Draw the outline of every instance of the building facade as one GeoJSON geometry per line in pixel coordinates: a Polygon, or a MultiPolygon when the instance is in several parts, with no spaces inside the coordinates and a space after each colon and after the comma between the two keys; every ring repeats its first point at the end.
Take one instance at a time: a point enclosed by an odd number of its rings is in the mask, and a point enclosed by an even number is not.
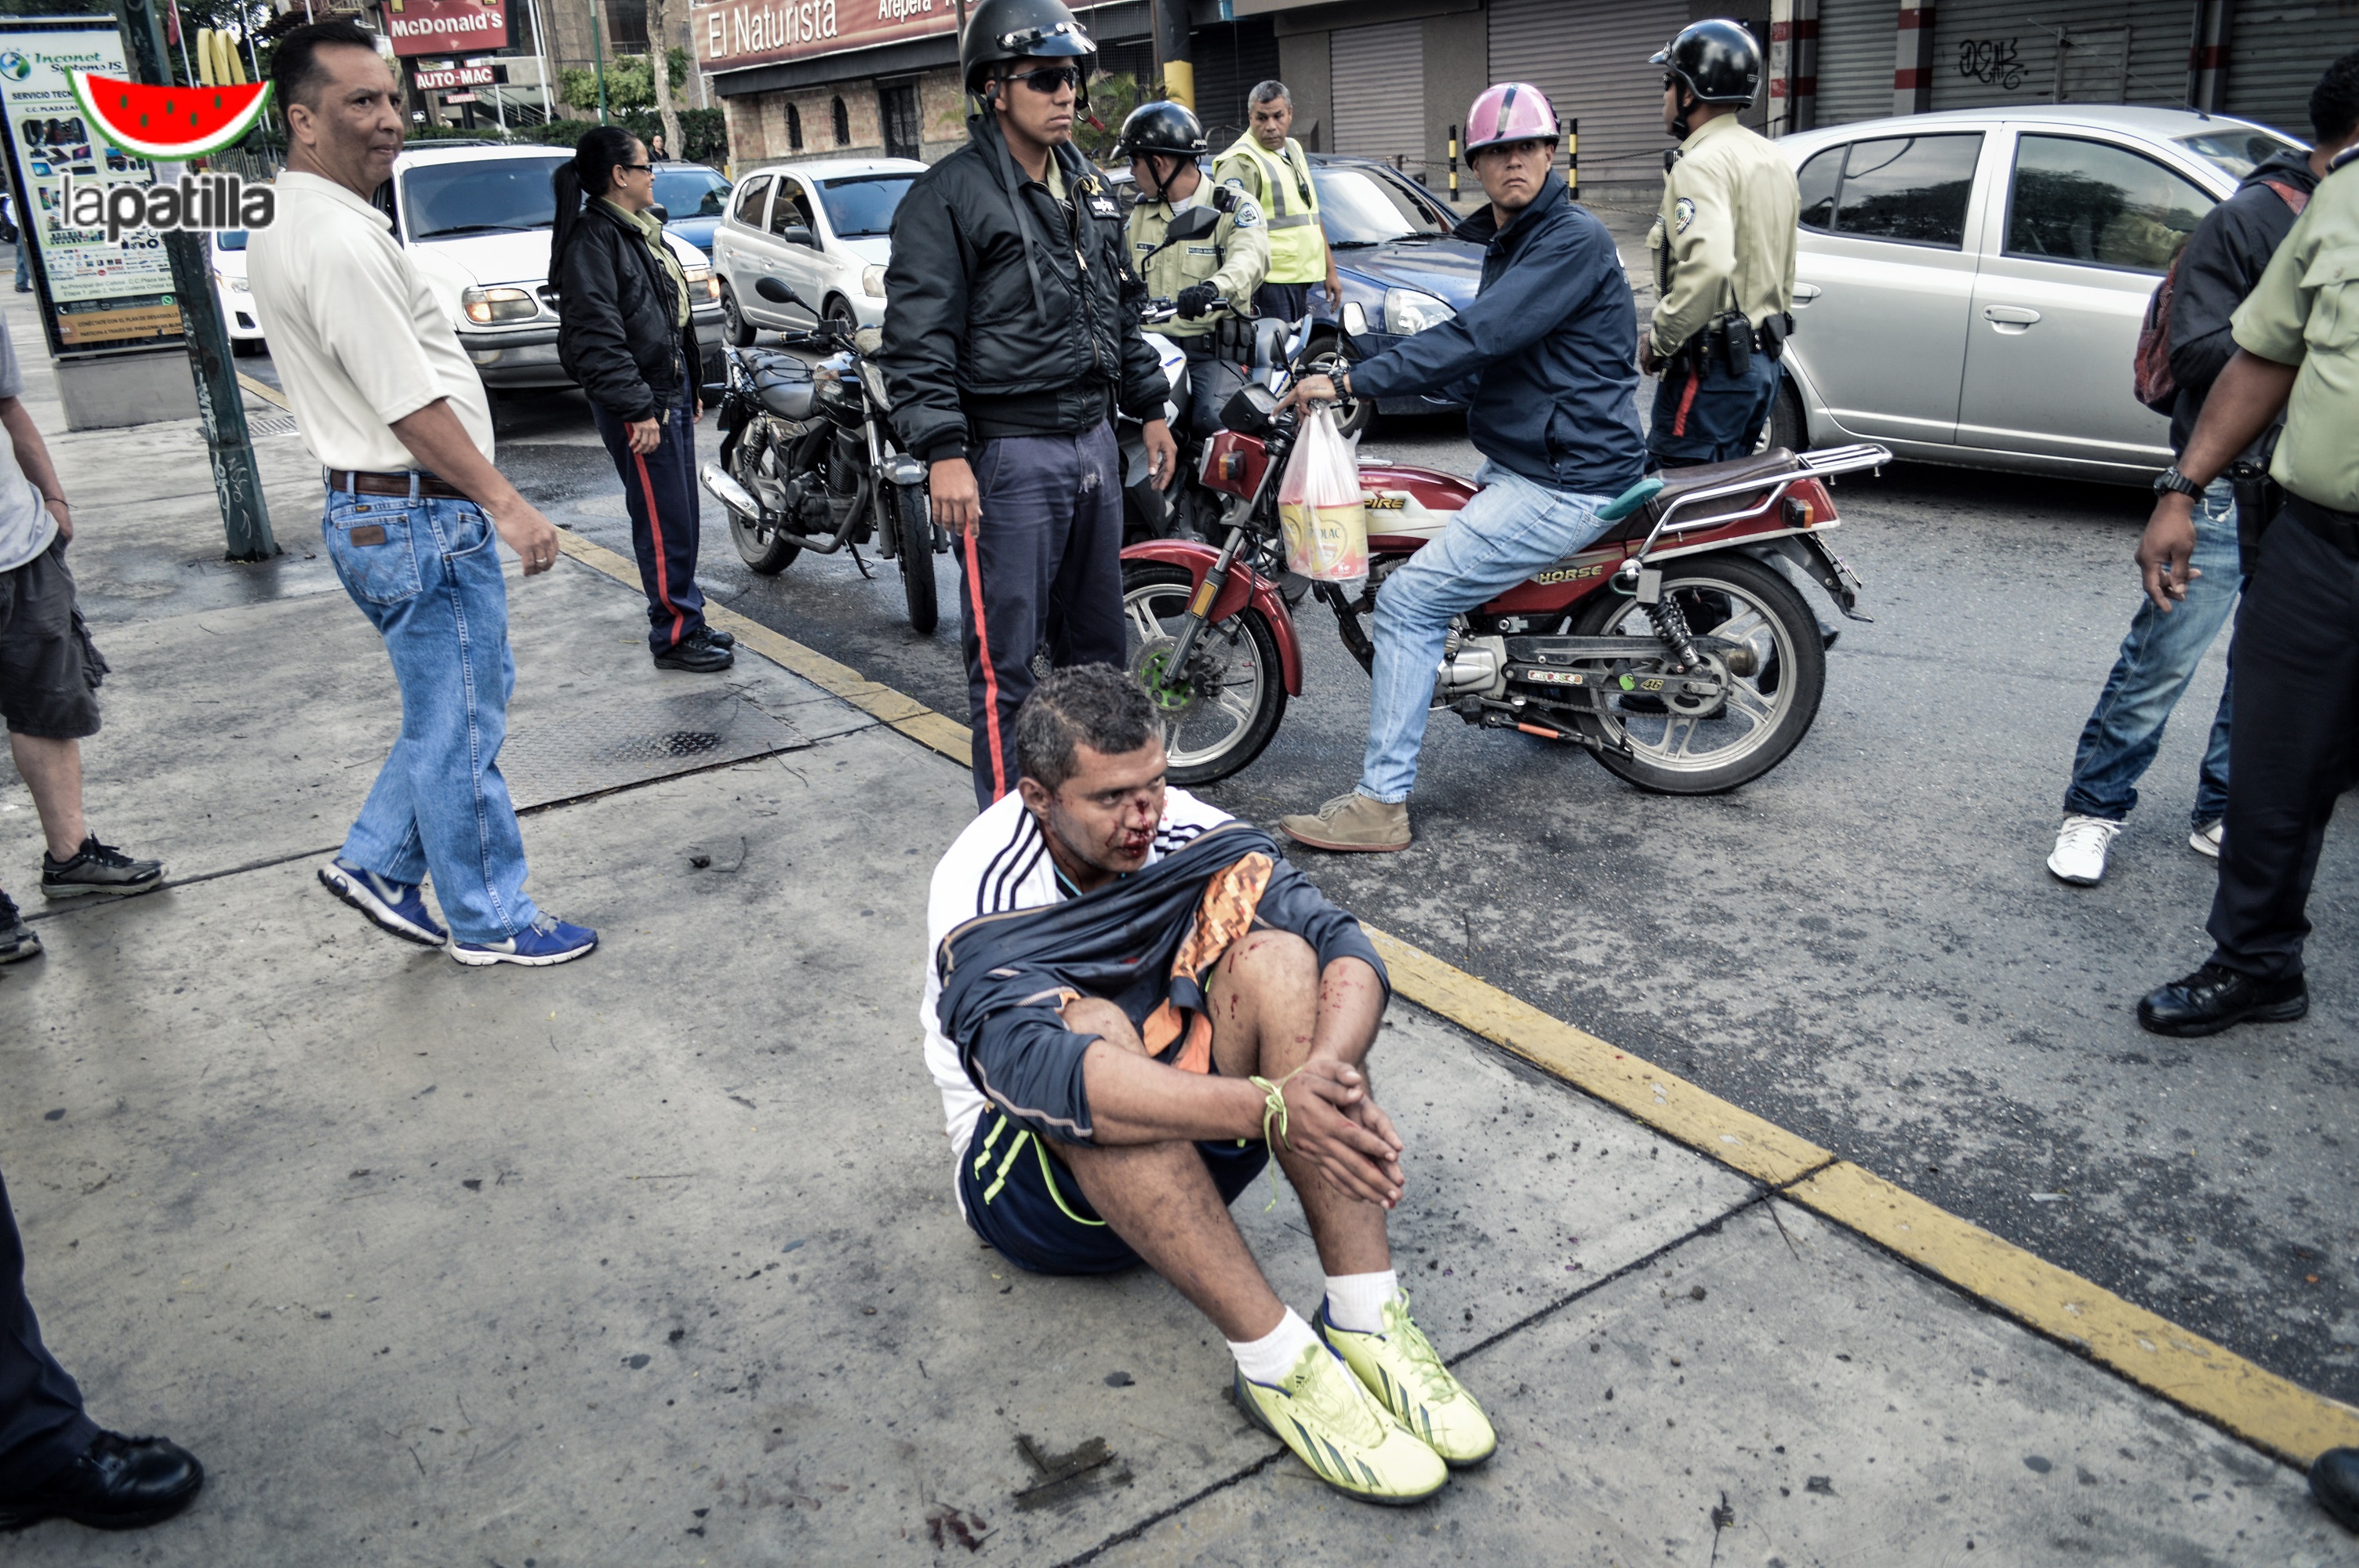
{"type": "MultiPolygon", "coordinates": [[[[1731,16],[1767,40],[1770,81],[1747,119],[1769,134],[1898,114],[2055,102],[2180,104],[2259,120],[2306,139],[2306,98],[2324,63],[2359,43],[2358,0],[1188,0],[1198,111],[1218,147],[1241,131],[1249,87],[1275,76],[1291,88],[1298,135],[1313,150],[1386,159],[1441,190],[1465,106],[1492,81],[1530,81],[1578,127],[1579,189],[1589,200],[1648,200],[1659,189],[1664,146],[1659,71],[1647,58],[1692,19],[1731,16]]],[[[954,0],[702,0],[689,16],[697,62],[727,115],[736,171],[788,158],[891,155],[934,159],[963,140],[965,106],[957,76],[954,0]]],[[[1101,46],[1100,69],[1154,81],[1149,0],[1075,8],[1101,46]]]]}

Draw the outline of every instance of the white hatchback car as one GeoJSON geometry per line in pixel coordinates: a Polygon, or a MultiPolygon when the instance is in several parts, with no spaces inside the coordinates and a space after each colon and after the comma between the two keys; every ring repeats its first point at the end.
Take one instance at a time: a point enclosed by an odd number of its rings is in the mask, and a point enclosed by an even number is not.
{"type": "Polygon", "coordinates": [[[2178,110],[2067,104],[2049,108],[1957,111],[1856,123],[1788,135],[1776,144],[1796,166],[1802,193],[1794,331],[1784,362],[1789,374],[1772,423],[1772,442],[1793,447],[1869,438],[1916,460],[2143,484],[2171,461],[2167,419],[2138,404],[2131,389],[2135,344],[2149,298],[2187,236],[2257,163],[2299,145],[2264,125],[2178,110]]]}
{"type": "Polygon", "coordinates": [[[848,329],[881,325],[885,304],[884,273],[890,257],[890,229],[899,200],[928,165],[908,158],[831,160],[775,166],[744,176],[732,192],[727,215],[715,232],[713,254],[726,331],[733,344],[751,344],[756,330],[807,328],[823,316],[848,329]],[[762,276],[776,276],[809,305],[807,310],[771,304],[755,293],[755,281],[762,276]]]}
{"type": "Polygon", "coordinates": [[[248,285],[245,254],[247,236],[244,230],[212,231],[209,237],[211,265],[223,319],[234,353],[259,353],[265,337],[248,285]]]}
{"type": "MultiPolygon", "coordinates": [[[[550,177],[571,156],[556,147],[426,143],[405,151],[396,163],[392,186],[398,234],[450,317],[480,376],[489,387],[560,387],[573,384],[557,360],[558,310],[547,275],[556,200],[550,177]]],[[[712,269],[697,246],[667,233],[689,283],[694,321],[706,356],[705,380],[718,379],[720,308],[712,269]]]]}

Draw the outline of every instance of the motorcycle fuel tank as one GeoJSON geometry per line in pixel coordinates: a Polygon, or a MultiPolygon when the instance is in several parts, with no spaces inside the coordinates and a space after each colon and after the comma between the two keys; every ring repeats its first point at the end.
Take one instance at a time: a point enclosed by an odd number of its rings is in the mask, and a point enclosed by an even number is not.
{"type": "Polygon", "coordinates": [[[1438,536],[1451,518],[1475,494],[1475,488],[1465,479],[1439,470],[1403,465],[1362,464],[1359,470],[1371,550],[1379,553],[1405,551],[1438,536]]]}
{"type": "Polygon", "coordinates": [[[775,416],[798,422],[810,417],[816,388],[810,366],[791,354],[779,353],[754,361],[747,368],[762,407],[775,416]]]}

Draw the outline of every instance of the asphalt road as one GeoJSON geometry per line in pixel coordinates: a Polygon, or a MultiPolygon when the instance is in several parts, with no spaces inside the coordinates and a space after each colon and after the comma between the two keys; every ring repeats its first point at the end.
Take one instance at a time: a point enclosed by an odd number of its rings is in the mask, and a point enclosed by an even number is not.
{"type": "MultiPolygon", "coordinates": [[[[1724,797],[1673,798],[1639,794],[1571,749],[1438,716],[1427,740],[1408,853],[1299,860],[1341,903],[1477,974],[2311,1388],[2359,1400],[2359,1324],[2354,1317],[2354,1171],[2343,1141],[2359,1069],[2359,844],[2345,816],[2330,834],[2312,903],[2310,1017],[2189,1044],[2143,1034],[2130,1012],[2138,994],[2201,962],[2214,866],[2185,847],[2198,756],[2224,672],[2224,638],[2198,675],[2101,888],[2071,889],[2045,871],[2074,743],[2136,600],[2130,555],[2147,503],[2129,491],[1902,465],[1840,484],[1841,550],[1865,580],[1872,625],[1846,623],[1814,730],[1772,774],[1724,797]]],[[[710,597],[963,720],[954,560],[936,557],[944,625],[928,638],[907,628],[894,565],[806,555],[772,579],[746,572],[710,503],[700,579],[710,597]]],[[[1262,758],[1207,797],[1265,825],[1351,786],[1365,733],[1367,683],[1315,602],[1305,612],[1306,688],[1262,758]]],[[[577,393],[507,396],[498,404],[502,467],[559,522],[628,553],[621,490],[577,393]]],[[[1365,452],[1470,472],[1477,459],[1454,419],[1380,429],[1365,452]]]]}

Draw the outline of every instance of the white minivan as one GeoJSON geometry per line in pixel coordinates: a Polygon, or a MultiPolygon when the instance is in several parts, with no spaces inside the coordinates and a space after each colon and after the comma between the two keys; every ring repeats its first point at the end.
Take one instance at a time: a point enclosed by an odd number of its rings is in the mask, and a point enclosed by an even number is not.
{"type": "MultiPolygon", "coordinates": [[[[402,152],[390,184],[398,235],[452,320],[462,346],[488,387],[560,387],[573,384],[557,360],[558,311],[547,274],[556,200],[550,177],[571,155],[554,147],[424,143],[402,152]]],[[[667,233],[689,283],[694,321],[706,360],[704,380],[718,380],[720,307],[712,268],[697,246],[667,233]]]]}
{"type": "Polygon", "coordinates": [[[1802,199],[1793,333],[1783,362],[1789,373],[1772,423],[1771,442],[1794,448],[1865,438],[1921,460],[2144,484],[2172,460],[2166,417],[2141,406],[2131,391],[2136,342],[2147,302],[2188,234],[2261,161],[2299,145],[2260,124],[2177,110],[2070,104],[1949,112],[1855,123],[1788,135],[1776,143],[1796,167],[1802,199]]]}

